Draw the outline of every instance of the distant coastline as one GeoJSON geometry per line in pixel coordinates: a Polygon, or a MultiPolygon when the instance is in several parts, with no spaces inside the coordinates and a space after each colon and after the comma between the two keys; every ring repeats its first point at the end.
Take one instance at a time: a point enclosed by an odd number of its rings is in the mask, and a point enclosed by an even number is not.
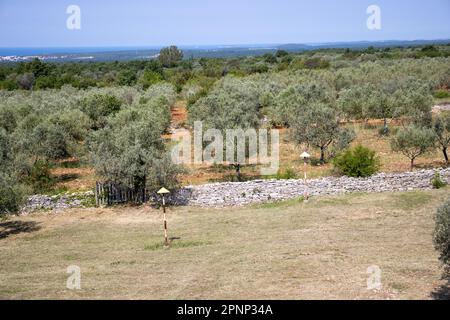
{"type": "MultiPolygon", "coordinates": [[[[60,62],[77,61],[116,61],[138,60],[156,58],[162,46],[134,47],[129,46],[127,47],[21,47],[0,47],[0,62],[13,62],[28,61],[36,58],[46,61],[60,62]]],[[[327,43],[285,44],[219,45],[200,45],[178,46],[185,52],[185,58],[196,58],[203,57],[210,58],[237,57],[242,56],[261,55],[267,53],[271,53],[277,50],[284,50],[292,52],[298,52],[311,50],[348,48],[353,49],[363,49],[372,46],[377,48],[390,47],[400,47],[415,46],[435,44],[446,44],[450,43],[450,39],[441,39],[437,40],[414,40],[410,41],[398,40],[374,41],[334,42],[327,43]]]]}

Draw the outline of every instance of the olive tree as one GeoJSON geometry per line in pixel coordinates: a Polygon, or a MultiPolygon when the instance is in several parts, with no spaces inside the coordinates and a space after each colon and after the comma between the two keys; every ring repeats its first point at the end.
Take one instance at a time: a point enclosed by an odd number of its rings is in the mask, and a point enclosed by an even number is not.
{"type": "Polygon", "coordinates": [[[440,259],[445,265],[450,265],[450,199],[445,202],[438,208],[434,218],[435,220],[435,227],[434,231],[433,238],[434,245],[436,249],[440,254],[440,259]]]}
{"type": "Polygon", "coordinates": [[[16,170],[14,168],[13,158],[10,137],[4,129],[0,128],[0,215],[18,211],[23,202],[26,192],[25,188],[19,181],[16,170]]]}
{"type": "Polygon", "coordinates": [[[389,130],[387,120],[393,117],[393,110],[395,107],[395,102],[393,102],[391,92],[392,94],[392,83],[387,83],[381,88],[373,88],[368,97],[368,114],[370,118],[383,119],[383,133],[387,134],[389,130]]]}
{"type": "Polygon", "coordinates": [[[43,160],[45,161],[62,159],[69,156],[70,152],[68,132],[64,130],[63,126],[51,123],[39,117],[32,119],[40,122],[31,128],[20,125],[18,129],[14,132],[12,136],[15,142],[14,146],[14,150],[16,154],[20,153],[28,155],[35,162],[38,160],[43,160]]]}
{"type": "Polygon", "coordinates": [[[157,112],[151,109],[146,109],[139,106],[121,110],[113,119],[112,117],[106,127],[93,133],[89,141],[89,148],[92,161],[97,173],[105,179],[119,183],[138,190],[146,187],[152,189],[165,185],[171,187],[177,184],[178,167],[172,164],[166,154],[165,146],[161,137],[166,125],[160,118],[157,112]]]}
{"type": "Polygon", "coordinates": [[[122,105],[122,101],[115,96],[107,94],[97,94],[97,93],[85,98],[81,101],[81,109],[84,113],[88,115],[92,122],[92,128],[95,130],[104,127],[107,121],[107,117],[116,113],[120,110],[122,105]]]}
{"type": "Polygon", "coordinates": [[[449,159],[448,155],[447,150],[450,144],[450,112],[444,112],[436,116],[433,124],[433,128],[436,135],[436,139],[438,144],[442,151],[447,165],[449,164],[449,159]]]}
{"type": "Polygon", "coordinates": [[[339,92],[339,97],[337,100],[337,104],[341,112],[345,115],[347,119],[360,120],[366,121],[372,116],[376,114],[374,111],[375,107],[370,103],[374,103],[374,99],[371,98],[371,93],[372,89],[370,85],[365,84],[361,86],[357,85],[352,86],[339,92]]]}
{"type": "Polygon", "coordinates": [[[432,121],[431,111],[433,104],[433,98],[431,94],[430,88],[428,83],[414,78],[408,78],[403,81],[398,89],[392,94],[394,106],[393,116],[396,117],[404,116],[410,119],[415,124],[418,126],[431,127],[432,121]]]}
{"type": "Polygon", "coordinates": [[[199,99],[196,103],[189,107],[189,118],[191,125],[195,121],[202,121],[205,128],[213,128],[221,130],[240,128],[258,128],[260,125],[260,120],[262,116],[260,112],[259,93],[257,86],[254,82],[230,77],[226,77],[218,83],[208,95],[199,99]]]}
{"type": "Polygon", "coordinates": [[[434,149],[435,145],[435,133],[430,129],[411,125],[407,127],[400,129],[397,133],[391,140],[391,146],[393,151],[401,153],[410,159],[410,169],[413,170],[414,166],[414,162],[416,158],[434,149]]]}
{"type": "Polygon", "coordinates": [[[183,56],[183,52],[180,50],[175,46],[169,46],[171,47],[162,48],[160,51],[158,58],[161,63],[164,67],[171,67],[176,66],[178,62],[182,60],[183,56]]]}
{"type": "Polygon", "coordinates": [[[303,113],[296,114],[292,122],[292,131],[294,140],[299,144],[306,144],[318,148],[320,151],[320,162],[325,163],[325,154],[328,148],[334,143],[339,142],[339,148],[343,149],[354,139],[355,135],[348,129],[341,128],[338,121],[337,112],[334,108],[321,104],[310,105],[303,113]]]}
{"type": "Polygon", "coordinates": [[[339,92],[339,96],[337,102],[337,104],[340,110],[347,119],[364,120],[368,119],[366,117],[367,113],[364,110],[364,104],[367,100],[364,94],[364,90],[358,86],[354,86],[354,87],[343,90],[339,92]]]}
{"type": "Polygon", "coordinates": [[[330,103],[334,100],[330,89],[322,83],[317,81],[310,81],[312,82],[291,85],[281,91],[275,99],[274,103],[271,109],[271,116],[274,121],[284,125],[291,125],[297,114],[301,113],[310,105],[314,103],[330,103]]]}
{"type": "Polygon", "coordinates": [[[20,208],[24,201],[26,193],[26,189],[20,183],[15,175],[15,173],[11,171],[2,171],[0,174],[0,215],[17,212],[20,208]]]}

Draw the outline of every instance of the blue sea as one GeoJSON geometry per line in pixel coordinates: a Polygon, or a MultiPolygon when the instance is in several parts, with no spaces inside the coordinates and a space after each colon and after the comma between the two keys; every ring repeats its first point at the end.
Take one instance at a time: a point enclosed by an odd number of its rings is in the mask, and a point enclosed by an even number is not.
{"type": "Polygon", "coordinates": [[[32,56],[36,55],[67,54],[83,54],[92,53],[115,52],[131,51],[156,50],[161,48],[159,47],[15,47],[17,48],[10,47],[6,48],[4,47],[0,47],[0,56],[32,56]]]}

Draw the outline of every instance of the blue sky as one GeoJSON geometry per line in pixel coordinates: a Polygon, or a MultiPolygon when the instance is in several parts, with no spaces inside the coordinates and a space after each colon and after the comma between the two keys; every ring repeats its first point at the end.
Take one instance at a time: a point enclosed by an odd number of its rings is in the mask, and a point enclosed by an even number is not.
{"type": "Polygon", "coordinates": [[[310,43],[369,40],[450,39],[450,0],[308,0],[171,0],[94,0],[0,0],[0,47],[41,47],[54,46],[58,47],[101,46],[153,46],[173,44],[180,45],[235,44],[292,43],[310,43]],[[70,30],[66,28],[67,13],[66,9],[70,4],[78,5],[81,10],[81,30],[70,30]],[[381,8],[381,30],[370,30],[366,27],[367,7],[374,4],[381,8]]]}

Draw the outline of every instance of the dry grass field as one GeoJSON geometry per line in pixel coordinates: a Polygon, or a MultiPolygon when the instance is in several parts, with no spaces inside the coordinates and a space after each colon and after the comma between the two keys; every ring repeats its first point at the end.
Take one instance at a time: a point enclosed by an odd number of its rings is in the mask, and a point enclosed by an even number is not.
{"type": "Polygon", "coordinates": [[[441,276],[442,270],[432,243],[433,215],[437,206],[448,197],[449,188],[437,190],[401,193],[357,194],[334,197],[313,198],[306,204],[298,200],[240,208],[216,209],[201,209],[189,207],[171,208],[168,214],[169,236],[174,238],[169,249],[163,248],[162,212],[148,207],[129,207],[74,209],[59,213],[44,212],[12,218],[0,222],[0,299],[63,299],[67,298],[146,299],[369,299],[429,299],[442,297],[449,290],[441,276]],[[66,289],[66,269],[70,264],[81,267],[81,290],[66,289]],[[367,290],[367,268],[374,264],[382,269],[382,290],[367,290]]]}

